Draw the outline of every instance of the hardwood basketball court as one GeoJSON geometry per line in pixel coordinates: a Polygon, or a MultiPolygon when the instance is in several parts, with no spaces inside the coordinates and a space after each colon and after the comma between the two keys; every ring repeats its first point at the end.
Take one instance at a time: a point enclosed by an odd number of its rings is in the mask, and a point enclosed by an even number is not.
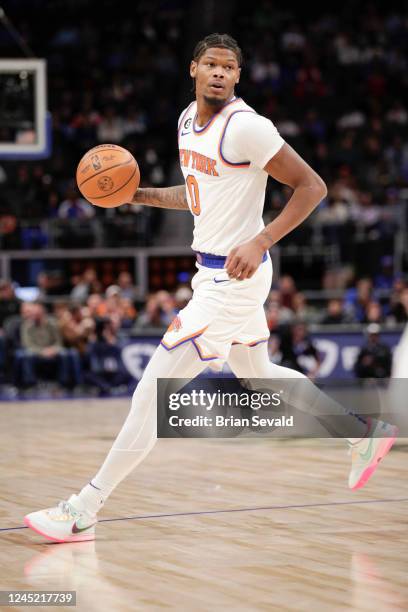
{"type": "Polygon", "coordinates": [[[114,492],[101,513],[96,542],[51,544],[23,526],[22,518],[28,512],[54,505],[82,487],[100,466],[129,409],[129,399],[111,400],[3,403],[0,407],[1,472],[0,515],[0,590],[77,590],[77,610],[264,610],[293,611],[328,610],[408,610],[407,446],[399,440],[365,488],[353,493],[347,487],[349,460],[343,440],[159,440],[154,450],[132,475],[114,492]]]}

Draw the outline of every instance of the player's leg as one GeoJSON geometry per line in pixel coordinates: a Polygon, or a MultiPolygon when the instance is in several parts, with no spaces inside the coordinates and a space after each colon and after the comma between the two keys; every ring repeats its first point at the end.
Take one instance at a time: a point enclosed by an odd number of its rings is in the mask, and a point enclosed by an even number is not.
{"type": "Polygon", "coordinates": [[[124,424],[101,468],[88,485],[86,485],[78,495],[72,495],[67,502],[61,502],[57,507],[32,513],[25,517],[25,524],[49,539],[62,542],[93,539],[97,514],[112,491],[146,456],[154,446],[157,438],[157,415],[156,411],[157,391],[156,387],[158,378],[173,378],[194,379],[208,364],[200,360],[196,351],[190,341],[168,352],[161,344],[152,356],[134,393],[130,411],[124,424]]]}
{"type": "Polygon", "coordinates": [[[194,379],[209,365],[199,359],[198,355],[190,341],[170,351],[167,351],[163,346],[159,345],[148,364],[138,385],[133,395],[130,412],[107,457],[99,471],[92,479],[90,484],[85,486],[78,496],[83,504],[90,510],[96,512],[114,489],[145,457],[153,447],[157,439],[157,378],[173,378],[194,379]]]}
{"type": "Polygon", "coordinates": [[[394,351],[393,357],[392,368],[392,378],[408,378],[408,325],[406,325],[398,343],[394,351]]]}
{"type": "Polygon", "coordinates": [[[302,373],[292,369],[274,364],[269,360],[267,342],[251,347],[240,345],[232,346],[228,362],[235,375],[242,380],[243,385],[252,388],[258,385],[268,389],[268,384],[273,384],[273,380],[284,379],[285,383],[281,385],[284,389],[286,402],[297,409],[313,415],[321,422],[326,422],[328,431],[333,431],[337,436],[349,438],[351,429],[356,433],[356,439],[349,439],[354,442],[366,436],[368,424],[365,419],[346,410],[339,404],[320,390],[315,384],[302,373]],[[258,381],[253,379],[263,379],[258,381]]]}
{"type": "Polygon", "coordinates": [[[349,478],[349,485],[353,490],[362,487],[375,470],[380,460],[387,454],[396,438],[397,430],[394,426],[373,419],[365,418],[346,409],[337,402],[321,391],[304,375],[291,369],[276,365],[270,362],[266,342],[253,347],[248,347],[244,345],[236,345],[231,348],[228,362],[234,374],[243,381],[244,385],[253,388],[257,383],[251,379],[263,379],[258,383],[263,389],[268,387],[268,380],[279,379],[288,379],[285,385],[285,397],[289,404],[300,410],[313,415],[326,426],[327,430],[347,439],[350,445],[352,461],[352,467],[349,478]],[[350,437],[351,430],[356,437],[350,437]],[[302,384],[298,383],[299,379],[303,379],[302,384]]]}

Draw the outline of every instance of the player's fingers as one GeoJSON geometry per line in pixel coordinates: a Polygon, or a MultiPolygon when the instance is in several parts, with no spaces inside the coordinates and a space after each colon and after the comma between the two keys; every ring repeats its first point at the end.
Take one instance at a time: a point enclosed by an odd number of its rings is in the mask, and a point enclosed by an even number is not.
{"type": "Polygon", "coordinates": [[[234,277],[238,280],[245,280],[247,272],[247,264],[245,264],[241,262],[237,267],[234,272],[234,277]]]}
{"type": "Polygon", "coordinates": [[[228,255],[225,262],[224,267],[225,268],[227,269],[231,263],[235,255],[236,250],[235,248],[231,250],[228,255]]]}
{"type": "Polygon", "coordinates": [[[229,275],[230,274],[231,274],[236,267],[238,262],[233,256],[225,267],[229,275]]]}
{"type": "Polygon", "coordinates": [[[251,265],[253,266],[249,266],[247,274],[247,278],[251,278],[254,274],[255,273],[257,268],[256,267],[256,266],[251,265]]]}
{"type": "Polygon", "coordinates": [[[252,274],[253,276],[253,271],[251,267],[247,267],[243,272],[240,277],[241,279],[242,280],[251,278],[252,274]]]}
{"type": "Polygon", "coordinates": [[[241,263],[241,265],[237,267],[236,271],[235,272],[235,278],[238,280],[244,280],[246,277],[246,269],[247,269],[246,265],[245,265],[241,263]]]}
{"type": "Polygon", "coordinates": [[[234,255],[235,256],[232,256],[230,261],[227,267],[227,271],[230,276],[234,274],[239,267],[241,262],[240,263],[240,258],[234,255]]]}
{"type": "Polygon", "coordinates": [[[243,272],[245,268],[244,264],[240,261],[239,261],[236,266],[232,272],[233,277],[240,279],[243,272]]]}

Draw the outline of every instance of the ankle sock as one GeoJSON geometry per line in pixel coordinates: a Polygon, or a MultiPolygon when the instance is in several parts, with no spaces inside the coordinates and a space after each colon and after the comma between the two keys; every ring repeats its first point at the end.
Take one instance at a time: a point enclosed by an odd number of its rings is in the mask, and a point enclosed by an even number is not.
{"type": "Polygon", "coordinates": [[[92,515],[96,514],[103,506],[105,501],[101,493],[100,489],[93,485],[91,480],[91,482],[84,486],[83,488],[77,496],[78,500],[78,506],[81,505],[81,508],[77,508],[87,512],[92,515]]]}

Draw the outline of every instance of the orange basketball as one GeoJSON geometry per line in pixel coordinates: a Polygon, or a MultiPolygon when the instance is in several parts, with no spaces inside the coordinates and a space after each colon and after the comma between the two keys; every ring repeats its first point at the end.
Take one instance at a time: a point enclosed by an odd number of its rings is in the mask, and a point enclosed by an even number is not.
{"type": "Polygon", "coordinates": [[[90,149],[79,162],[76,174],[77,185],[83,196],[94,205],[107,208],[116,207],[131,201],[139,185],[140,175],[138,164],[130,152],[124,148],[113,144],[103,144],[90,149]]]}

